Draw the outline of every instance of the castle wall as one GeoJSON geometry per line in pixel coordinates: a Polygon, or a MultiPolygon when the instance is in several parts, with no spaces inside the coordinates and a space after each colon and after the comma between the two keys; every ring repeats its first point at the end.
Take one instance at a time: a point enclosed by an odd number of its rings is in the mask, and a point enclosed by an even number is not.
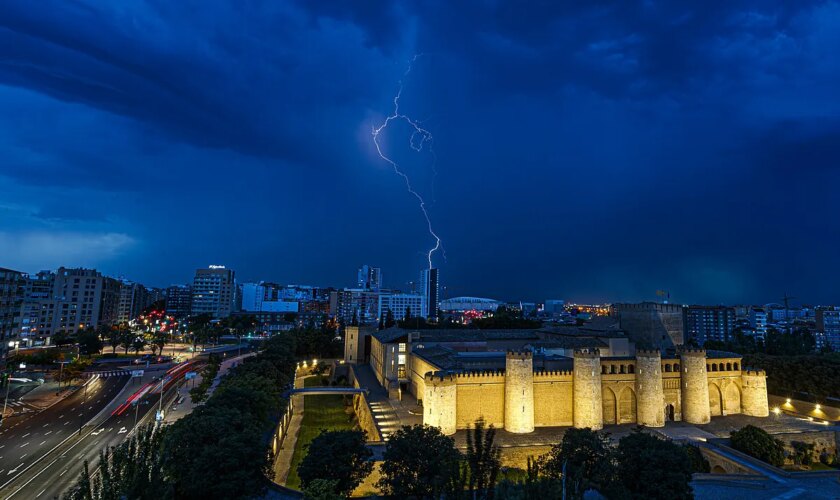
{"type": "Polygon", "coordinates": [[[456,411],[458,399],[455,376],[444,372],[437,372],[426,375],[425,380],[423,423],[429,425],[439,427],[442,433],[448,435],[454,434],[457,428],[456,411]]]}
{"type": "Polygon", "coordinates": [[[455,377],[457,385],[457,428],[466,428],[473,425],[478,418],[483,418],[487,425],[491,424],[500,429],[505,427],[505,375],[498,372],[457,373],[455,377]]]}
{"type": "Polygon", "coordinates": [[[696,349],[685,349],[680,352],[681,369],[682,420],[694,424],[704,424],[710,422],[709,389],[709,383],[706,373],[706,354],[704,350],[696,349]]]}
{"type": "Polygon", "coordinates": [[[534,408],[533,359],[531,351],[522,352],[508,352],[506,356],[504,410],[504,427],[508,432],[517,433],[528,433],[534,431],[534,408]]]}
{"type": "Polygon", "coordinates": [[[573,426],[573,379],[571,371],[534,372],[534,427],[563,426],[573,426]]]}
{"type": "Polygon", "coordinates": [[[752,416],[765,417],[769,415],[766,384],[766,373],[762,370],[750,370],[742,372],[742,413],[752,416]]]}
{"type": "Polygon", "coordinates": [[[407,367],[409,378],[409,392],[418,399],[422,401],[425,391],[425,385],[424,378],[426,373],[438,371],[440,367],[430,363],[418,356],[409,356],[409,362],[407,367]]]}
{"type": "Polygon", "coordinates": [[[600,356],[597,349],[590,350],[579,350],[574,353],[573,378],[573,425],[577,428],[590,428],[597,431],[603,427],[603,417],[600,356]]]}
{"type": "Polygon", "coordinates": [[[638,350],[636,354],[635,385],[638,401],[637,412],[637,424],[652,427],[664,427],[665,415],[665,404],[661,366],[661,356],[659,350],[649,351],[638,350]]]}

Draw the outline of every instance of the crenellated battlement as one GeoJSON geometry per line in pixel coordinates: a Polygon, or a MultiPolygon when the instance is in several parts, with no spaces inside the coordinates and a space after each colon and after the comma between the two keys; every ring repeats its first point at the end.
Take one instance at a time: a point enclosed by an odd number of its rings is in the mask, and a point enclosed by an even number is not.
{"type": "Polygon", "coordinates": [[[661,357],[661,353],[660,349],[636,349],[636,358],[643,357],[661,357]]]}
{"type": "Polygon", "coordinates": [[[560,377],[573,376],[573,371],[569,370],[539,370],[534,372],[534,377],[537,378],[556,377],[560,377]]]}
{"type": "Polygon", "coordinates": [[[445,371],[438,371],[434,372],[427,372],[424,376],[424,380],[426,384],[435,385],[444,385],[455,382],[455,374],[445,371]]]}
{"type": "Polygon", "coordinates": [[[472,378],[504,377],[505,373],[505,370],[476,370],[472,371],[468,371],[456,372],[452,374],[456,379],[472,378]]]}
{"type": "Polygon", "coordinates": [[[706,357],[706,350],[701,348],[695,348],[683,347],[678,349],[677,353],[681,356],[706,357]]]}
{"type": "Polygon", "coordinates": [[[582,348],[574,350],[574,358],[600,358],[600,350],[597,348],[582,348]]]}
{"type": "Polygon", "coordinates": [[[530,350],[510,350],[506,352],[506,359],[525,360],[533,360],[533,352],[530,350]]]}
{"type": "Polygon", "coordinates": [[[745,370],[742,374],[742,375],[749,376],[759,376],[766,377],[766,373],[765,370],[759,369],[750,369],[752,368],[745,370]]]}

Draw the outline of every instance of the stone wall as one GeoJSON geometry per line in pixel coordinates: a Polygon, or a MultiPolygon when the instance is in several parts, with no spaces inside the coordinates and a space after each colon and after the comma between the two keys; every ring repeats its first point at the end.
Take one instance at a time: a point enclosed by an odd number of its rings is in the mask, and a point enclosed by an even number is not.
{"type": "Polygon", "coordinates": [[[710,422],[709,391],[709,385],[707,375],[706,354],[704,350],[696,349],[685,349],[680,352],[681,371],[682,419],[688,423],[697,424],[704,424],[710,422]]]}
{"type": "Polygon", "coordinates": [[[573,385],[573,425],[577,428],[590,428],[597,431],[603,427],[603,416],[600,357],[597,349],[590,350],[582,350],[574,352],[573,385]]]}
{"type": "Polygon", "coordinates": [[[573,426],[573,382],[572,371],[551,371],[543,372],[539,371],[534,373],[534,423],[536,427],[559,426],[573,426]]]}
{"type": "Polygon", "coordinates": [[[479,418],[483,418],[488,425],[492,424],[499,429],[505,428],[505,375],[500,372],[471,372],[458,374],[454,377],[457,385],[457,428],[465,428],[474,424],[479,418]]]}
{"type": "Polygon", "coordinates": [[[370,407],[364,394],[355,394],[353,397],[353,405],[355,414],[362,430],[366,432],[368,441],[378,442],[382,441],[382,437],[376,424],[370,407]]]}
{"type": "Polygon", "coordinates": [[[815,446],[813,457],[814,461],[819,461],[820,456],[824,451],[831,455],[836,454],[840,445],[840,432],[832,431],[815,431],[811,432],[789,433],[774,434],[773,437],[782,441],[785,445],[786,449],[789,453],[793,453],[792,442],[802,442],[816,445],[815,446]]]}
{"type": "Polygon", "coordinates": [[[531,351],[511,352],[506,353],[505,388],[504,402],[505,406],[504,427],[506,431],[514,433],[528,433],[534,431],[534,384],[533,357],[531,351]]]}
{"type": "Polygon", "coordinates": [[[456,408],[459,398],[457,397],[455,376],[444,372],[437,372],[425,375],[425,383],[423,421],[427,425],[439,427],[442,433],[449,435],[454,434],[457,428],[456,417],[456,408]]]}

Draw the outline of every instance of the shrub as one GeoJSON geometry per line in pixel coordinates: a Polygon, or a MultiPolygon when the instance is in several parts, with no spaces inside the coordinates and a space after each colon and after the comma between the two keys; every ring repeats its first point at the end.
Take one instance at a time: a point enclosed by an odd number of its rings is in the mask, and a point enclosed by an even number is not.
{"type": "Polygon", "coordinates": [[[783,443],[779,440],[774,438],[764,430],[751,425],[747,425],[741,429],[732,433],[730,439],[731,444],[733,448],[772,465],[779,467],[783,465],[785,457],[783,443]]]}

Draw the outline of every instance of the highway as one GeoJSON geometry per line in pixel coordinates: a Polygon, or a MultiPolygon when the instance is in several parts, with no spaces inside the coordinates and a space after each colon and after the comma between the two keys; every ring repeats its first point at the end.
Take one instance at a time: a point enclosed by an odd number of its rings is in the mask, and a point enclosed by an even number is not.
{"type": "Polygon", "coordinates": [[[74,393],[45,410],[8,420],[0,433],[0,491],[6,483],[15,479],[22,471],[41,458],[69,436],[79,432],[80,427],[94,417],[117,396],[130,377],[125,376],[104,378],[94,377],[88,382],[85,388],[79,389],[74,393]]]}

